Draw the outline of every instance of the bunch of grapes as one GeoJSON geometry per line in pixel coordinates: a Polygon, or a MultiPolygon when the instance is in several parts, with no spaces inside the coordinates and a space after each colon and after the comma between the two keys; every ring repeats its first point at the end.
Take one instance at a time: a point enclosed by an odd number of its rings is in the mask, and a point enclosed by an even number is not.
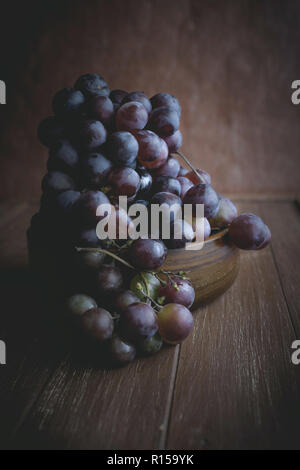
{"type": "Polygon", "coordinates": [[[211,185],[211,176],[203,170],[194,168],[181,152],[182,136],[180,129],[181,106],[175,96],[160,92],[149,99],[143,91],[110,90],[105,80],[99,74],[87,74],[78,78],[73,88],[66,88],[56,93],[52,101],[53,115],[43,120],[38,127],[38,138],[49,150],[47,172],[42,181],[42,193],[40,211],[32,219],[28,234],[29,241],[32,246],[52,247],[53,251],[75,275],[74,292],[68,300],[68,310],[79,322],[84,332],[95,341],[103,343],[114,359],[120,363],[130,362],[138,353],[149,354],[159,351],[163,342],[175,344],[185,339],[193,328],[193,317],[190,310],[195,296],[193,287],[183,272],[171,273],[161,270],[169,249],[179,249],[196,239],[198,227],[196,204],[204,204],[202,235],[206,240],[213,231],[228,228],[230,238],[239,248],[248,250],[264,248],[270,240],[270,231],[260,218],[252,214],[242,214],[237,217],[237,210],[231,201],[219,195],[211,185]],[[178,205],[191,204],[194,212],[190,221],[170,218],[170,236],[166,240],[159,230],[157,238],[131,240],[128,231],[133,221],[118,204],[118,196],[126,196],[130,204],[138,202],[150,209],[152,204],[178,205]],[[105,215],[98,215],[97,207],[105,203],[114,210],[119,226],[126,230],[127,237],[124,241],[117,230],[115,239],[101,240],[97,237],[96,226],[105,215]],[[183,159],[189,168],[182,167],[175,155],[183,159]]]}

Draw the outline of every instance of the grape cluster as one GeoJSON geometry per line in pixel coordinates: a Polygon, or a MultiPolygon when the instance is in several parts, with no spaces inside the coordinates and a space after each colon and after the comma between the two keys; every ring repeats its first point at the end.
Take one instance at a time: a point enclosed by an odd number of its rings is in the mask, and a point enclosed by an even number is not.
{"type": "Polygon", "coordinates": [[[169,273],[161,270],[169,249],[182,248],[196,238],[198,228],[196,206],[204,204],[204,215],[201,227],[206,240],[213,230],[220,230],[228,227],[231,240],[241,249],[261,249],[270,241],[270,232],[267,226],[254,214],[242,214],[237,217],[237,210],[231,201],[219,195],[211,185],[211,176],[202,169],[195,169],[181,153],[182,137],[180,130],[181,107],[176,97],[167,93],[158,93],[150,99],[141,91],[110,90],[105,80],[99,74],[87,74],[78,78],[73,87],[60,90],[54,97],[52,103],[53,115],[43,120],[38,127],[38,138],[49,150],[47,172],[42,181],[42,193],[40,211],[32,219],[28,234],[31,243],[41,246],[51,246],[63,264],[68,262],[83,293],[79,294],[75,291],[68,301],[68,311],[78,319],[83,331],[94,340],[105,344],[110,355],[121,364],[133,360],[138,353],[149,354],[159,351],[163,342],[174,344],[186,339],[193,326],[193,317],[190,310],[196,296],[193,287],[183,273],[169,273]],[[191,221],[170,217],[170,236],[166,240],[159,226],[156,238],[131,240],[128,233],[133,221],[118,204],[118,196],[127,196],[129,203],[137,202],[151,209],[152,204],[178,205],[191,204],[193,209],[191,221]],[[101,241],[96,232],[97,223],[107,215],[97,213],[97,207],[105,203],[117,217],[118,227],[115,238],[101,241]],[[190,168],[182,167],[175,155],[181,156],[190,168]],[[125,241],[120,236],[121,230],[127,234],[125,241]],[[66,260],[65,253],[72,254],[66,260]]]}

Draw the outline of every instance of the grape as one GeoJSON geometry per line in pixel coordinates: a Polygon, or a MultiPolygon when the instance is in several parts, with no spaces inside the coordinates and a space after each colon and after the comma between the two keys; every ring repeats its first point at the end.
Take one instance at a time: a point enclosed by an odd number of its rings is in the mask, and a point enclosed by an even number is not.
{"type": "Polygon", "coordinates": [[[205,217],[204,216],[203,221],[199,220],[195,217],[193,217],[192,220],[192,226],[196,236],[197,240],[201,241],[205,240],[210,236],[211,232],[211,227],[209,222],[207,218],[205,217]]]}
{"type": "Polygon", "coordinates": [[[127,131],[143,129],[147,123],[148,119],[148,112],[142,104],[138,102],[131,102],[121,105],[116,114],[116,126],[119,131],[127,131]]]}
{"type": "Polygon", "coordinates": [[[71,190],[66,190],[59,194],[56,199],[56,206],[59,214],[64,217],[67,217],[68,220],[74,216],[74,212],[76,207],[76,203],[79,199],[80,197],[80,193],[79,191],[71,190]]]}
{"type": "MultiPolygon", "coordinates": [[[[182,205],[182,202],[180,198],[176,195],[172,193],[166,192],[159,192],[154,195],[151,200],[151,205],[154,204],[163,205],[161,204],[166,204],[170,207],[172,206],[176,206],[174,212],[177,214],[182,205]]],[[[173,210],[170,215],[170,219],[171,221],[174,217],[173,210]]]]}
{"type": "Polygon", "coordinates": [[[84,228],[79,231],[77,241],[77,246],[82,247],[99,247],[100,245],[100,241],[98,237],[97,238],[96,228],[94,227],[92,228],[84,228]]]}
{"type": "Polygon", "coordinates": [[[82,315],[80,319],[83,330],[87,335],[93,338],[98,341],[102,342],[106,341],[112,337],[114,328],[114,324],[113,319],[109,312],[103,308],[91,308],[82,315]]]}
{"type": "Polygon", "coordinates": [[[197,171],[202,179],[204,180],[200,180],[193,170],[189,171],[185,176],[187,178],[192,181],[193,184],[197,184],[202,183],[211,184],[211,176],[207,172],[203,170],[198,168],[197,171]]]}
{"type": "Polygon", "coordinates": [[[189,172],[189,170],[184,167],[180,166],[180,168],[178,173],[178,177],[181,176],[179,177],[183,176],[186,177],[186,176],[189,172]]]}
{"type": "Polygon", "coordinates": [[[137,302],[130,305],[122,311],[122,315],[120,317],[119,327],[121,332],[122,337],[123,337],[134,343],[140,340],[148,338],[152,336],[157,332],[158,326],[157,317],[152,307],[146,303],[141,302],[137,302]]]}
{"type": "Polygon", "coordinates": [[[41,143],[46,146],[49,147],[59,140],[63,139],[65,137],[66,133],[65,127],[61,121],[54,116],[50,116],[41,121],[38,127],[38,137],[41,143]]]}
{"type": "MultiPolygon", "coordinates": [[[[132,220],[128,215],[127,211],[117,205],[114,205],[112,210],[106,226],[103,227],[104,231],[107,232],[108,227],[114,230],[114,235],[110,238],[121,239],[128,239],[128,231],[134,229],[134,226],[132,220]]],[[[98,233],[101,239],[104,238],[105,233],[104,233],[102,238],[102,234],[98,233]]]]}
{"type": "Polygon", "coordinates": [[[112,124],[112,120],[114,115],[114,107],[112,101],[106,96],[94,96],[87,104],[87,111],[88,115],[97,120],[102,122],[105,126],[109,126],[112,124]]]}
{"type": "Polygon", "coordinates": [[[169,136],[164,138],[164,140],[167,144],[169,151],[169,153],[173,153],[180,149],[180,148],[182,145],[182,134],[179,129],[175,133],[169,136]]]}
{"type": "MultiPolygon", "coordinates": [[[[150,193],[150,192],[152,185],[152,177],[150,173],[144,168],[139,168],[136,170],[140,177],[140,186],[137,195],[138,199],[139,198],[147,197],[150,193]]],[[[135,202],[139,202],[141,201],[137,201],[135,202]]]]}
{"type": "Polygon", "coordinates": [[[75,183],[73,179],[68,175],[64,173],[57,171],[49,171],[44,177],[42,181],[42,191],[47,192],[54,194],[71,189],[75,189],[75,183]]]}
{"type": "Polygon", "coordinates": [[[160,287],[160,282],[155,275],[148,272],[142,272],[133,277],[131,281],[130,286],[131,290],[137,295],[140,300],[146,301],[146,297],[144,296],[143,292],[150,297],[155,300],[157,297],[160,287]]]}
{"type": "Polygon", "coordinates": [[[97,269],[104,263],[106,256],[104,253],[95,251],[81,251],[77,253],[77,262],[82,268],[97,269]]]}
{"type": "Polygon", "coordinates": [[[112,191],[114,195],[118,196],[120,195],[124,195],[129,197],[135,195],[138,190],[140,186],[140,178],[138,174],[134,169],[126,167],[122,167],[114,169],[110,173],[108,179],[108,184],[112,187],[112,191]]]}
{"type": "Polygon", "coordinates": [[[67,117],[71,115],[78,115],[81,111],[85,100],[84,96],[81,91],[70,88],[64,88],[55,94],[52,104],[53,110],[55,115],[62,118],[67,117]]]}
{"type": "Polygon", "coordinates": [[[170,229],[170,238],[164,241],[167,247],[171,249],[176,249],[185,247],[186,243],[192,241],[194,237],[194,233],[193,229],[191,225],[185,221],[181,219],[176,219],[171,222],[170,229]]]}
{"type": "Polygon", "coordinates": [[[155,354],[160,351],[161,348],[163,344],[163,342],[159,334],[157,332],[155,335],[140,342],[138,346],[141,353],[145,355],[151,355],[155,354]]]}
{"type": "Polygon", "coordinates": [[[113,306],[115,311],[119,314],[130,305],[134,303],[139,302],[139,298],[135,295],[134,291],[121,289],[115,292],[114,291],[114,295],[112,299],[113,306]]]}
{"type": "Polygon", "coordinates": [[[181,199],[183,199],[188,190],[193,186],[193,183],[187,178],[183,176],[178,176],[177,179],[181,187],[181,199]]]}
{"type": "Polygon", "coordinates": [[[95,300],[92,298],[86,295],[82,294],[75,294],[68,299],[67,304],[68,311],[73,315],[82,315],[87,311],[93,308],[97,308],[97,304],[95,300]]]}
{"type": "Polygon", "coordinates": [[[189,335],[193,328],[194,321],[191,312],[183,305],[176,303],[171,303],[164,306],[160,311],[158,317],[159,332],[163,340],[164,341],[171,344],[176,344],[181,342],[189,335]]]}
{"type": "Polygon", "coordinates": [[[110,92],[110,98],[113,103],[116,104],[120,105],[122,101],[128,93],[128,92],[119,89],[115,89],[110,92]]]}
{"type": "Polygon", "coordinates": [[[123,281],[121,270],[117,267],[112,266],[103,264],[100,267],[96,275],[96,289],[99,294],[105,294],[109,293],[113,290],[122,287],[123,281]]]}
{"type": "Polygon", "coordinates": [[[90,191],[82,192],[80,198],[76,204],[76,208],[77,218],[81,223],[89,225],[93,225],[98,221],[106,216],[97,216],[96,213],[98,206],[105,204],[110,205],[109,200],[105,194],[100,191],[92,190],[88,190],[90,191]]]}
{"type": "Polygon", "coordinates": [[[154,194],[160,192],[165,192],[172,193],[178,196],[180,196],[181,192],[181,185],[179,181],[178,181],[174,178],[167,176],[160,176],[155,179],[155,180],[152,186],[152,193],[154,194]]]}
{"type": "Polygon", "coordinates": [[[172,135],[178,130],[180,122],[179,116],[176,110],[171,109],[167,107],[160,107],[155,109],[150,113],[149,117],[149,121],[148,125],[149,129],[153,131],[162,137],[167,137],[172,135]]]}
{"type": "Polygon", "coordinates": [[[142,130],[134,133],[139,145],[138,159],[141,164],[147,168],[157,168],[163,165],[167,159],[168,155],[168,150],[166,145],[164,141],[158,136],[153,132],[148,130],[142,130]]]}
{"type": "Polygon", "coordinates": [[[128,256],[130,261],[133,266],[139,269],[144,269],[148,270],[157,269],[163,264],[166,258],[167,254],[167,250],[163,242],[159,240],[145,239],[138,239],[133,242],[130,247],[128,251],[128,256]]]}
{"type": "Polygon", "coordinates": [[[235,245],[241,249],[248,250],[257,250],[265,247],[269,243],[271,236],[270,230],[259,217],[253,214],[249,213],[243,213],[233,220],[233,221],[229,227],[229,236],[231,240],[235,245]]]}
{"type": "Polygon", "coordinates": [[[127,132],[116,132],[111,134],[106,144],[106,148],[107,154],[114,164],[118,166],[130,166],[134,163],[135,164],[138,153],[139,147],[138,143],[136,139],[131,133],[127,132]]]}
{"type": "Polygon", "coordinates": [[[168,278],[167,284],[162,286],[159,291],[159,298],[163,299],[163,303],[166,304],[172,303],[181,304],[188,308],[192,307],[195,297],[195,291],[192,285],[189,281],[182,278],[178,276],[172,276],[172,281],[168,278]]]}
{"type": "Polygon", "coordinates": [[[101,122],[94,120],[87,119],[81,121],[78,126],[78,134],[77,136],[80,147],[85,150],[90,151],[96,150],[98,148],[106,141],[107,133],[105,128],[101,122]]]}
{"type": "Polygon", "coordinates": [[[82,183],[83,187],[95,189],[99,189],[105,182],[108,175],[112,169],[112,162],[100,153],[94,152],[86,155],[83,160],[82,167],[82,183]]]}
{"type": "Polygon", "coordinates": [[[173,157],[169,157],[165,163],[162,166],[155,170],[156,171],[152,174],[156,177],[161,176],[170,176],[176,178],[178,175],[180,169],[180,165],[177,159],[173,157]]]}
{"type": "Polygon", "coordinates": [[[79,156],[77,150],[73,147],[69,141],[65,140],[59,140],[53,144],[50,148],[49,155],[49,159],[47,163],[47,167],[48,171],[59,171],[64,172],[72,176],[76,175],[77,170],[79,161],[79,156]]]}
{"type": "Polygon", "coordinates": [[[184,204],[193,204],[193,214],[196,215],[196,204],[204,204],[204,216],[208,218],[212,218],[216,213],[218,209],[219,203],[219,198],[216,192],[211,185],[207,184],[197,184],[188,190],[183,200],[184,204]]]}
{"type": "Polygon", "coordinates": [[[159,93],[155,95],[150,99],[153,108],[166,107],[176,110],[180,117],[181,112],[181,108],[178,99],[174,96],[170,94],[166,93],[159,93]]]}
{"type": "Polygon", "coordinates": [[[79,77],[75,83],[74,88],[81,91],[87,98],[97,95],[108,96],[110,92],[107,84],[103,78],[97,74],[86,74],[79,77]]]}
{"type": "Polygon", "coordinates": [[[222,228],[228,226],[237,216],[237,210],[234,204],[229,199],[222,197],[220,200],[219,207],[217,212],[214,217],[210,219],[210,225],[215,228],[215,227],[222,228]]]}
{"type": "Polygon", "coordinates": [[[147,97],[145,93],[141,91],[135,91],[137,92],[132,92],[126,95],[122,101],[121,105],[122,105],[129,102],[139,102],[144,106],[148,113],[150,113],[152,109],[152,106],[149,99],[147,97]]]}
{"type": "Polygon", "coordinates": [[[114,335],[109,345],[109,350],[114,361],[115,361],[120,364],[125,364],[129,362],[133,361],[136,355],[136,350],[134,346],[122,340],[118,335],[114,335]]]}

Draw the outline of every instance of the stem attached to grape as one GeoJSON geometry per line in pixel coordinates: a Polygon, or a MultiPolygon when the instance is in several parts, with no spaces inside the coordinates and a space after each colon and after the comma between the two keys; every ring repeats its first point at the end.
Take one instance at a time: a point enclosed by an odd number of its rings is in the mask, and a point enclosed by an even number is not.
{"type": "Polygon", "coordinates": [[[96,248],[80,247],[76,247],[76,250],[79,252],[83,251],[92,252],[100,252],[108,255],[115,259],[121,263],[134,270],[136,270],[137,269],[126,261],[115,254],[107,250],[100,248],[96,248]]]}
{"type": "Polygon", "coordinates": [[[206,181],[204,179],[198,172],[195,168],[190,162],[185,155],[180,152],[177,150],[175,153],[182,158],[185,162],[191,169],[196,175],[203,184],[206,184],[206,181]]]}

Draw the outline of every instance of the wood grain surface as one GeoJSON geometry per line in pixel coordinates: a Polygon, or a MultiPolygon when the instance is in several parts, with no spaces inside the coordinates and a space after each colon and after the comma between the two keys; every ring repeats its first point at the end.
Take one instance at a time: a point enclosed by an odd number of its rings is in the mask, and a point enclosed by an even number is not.
{"type": "Polygon", "coordinates": [[[241,449],[300,448],[298,428],[300,420],[300,368],[291,363],[291,344],[299,335],[299,254],[298,247],[300,216],[294,204],[285,202],[238,203],[240,211],[250,210],[264,217],[272,231],[272,243],[267,249],[256,253],[242,253],[240,273],[233,286],[222,297],[195,312],[195,328],[192,335],[180,346],[164,348],[158,355],[149,359],[140,359],[125,368],[109,370],[104,367],[95,352],[95,363],[88,362],[85,352],[86,345],[55,321],[45,317],[45,308],[30,279],[26,264],[25,228],[35,207],[26,203],[21,204],[6,203],[0,207],[1,234],[0,242],[1,286],[2,306],[0,317],[0,338],[7,342],[7,366],[0,366],[0,448],[66,449],[241,449]]]}
{"type": "Polygon", "coordinates": [[[90,0],[86,2],[78,0],[29,0],[25,2],[13,0],[2,5],[1,13],[4,19],[0,33],[0,78],[6,80],[8,92],[7,105],[0,107],[0,173],[6,176],[0,184],[0,198],[40,197],[40,180],[46,169],[47,150],[38,143],[35,131],[40,120],[50,114],[52,97],[61,87],[72,86],[77,76],[87,72],[99,72],[106,78],[112,88],[122,88],[130,91],[143,89],[150,96],[160,91],[174,93],[180,100],[182,107],[183,150],[195,164],[211,173],[214,185],[219,192],[297,192],[300,186],[299,149],[300,143],[299,122],[300,108],[291,103],[291,82],[300,78],[299,50],[300,38],[300,2],[293,0],[126,0],[90,0]]]}

